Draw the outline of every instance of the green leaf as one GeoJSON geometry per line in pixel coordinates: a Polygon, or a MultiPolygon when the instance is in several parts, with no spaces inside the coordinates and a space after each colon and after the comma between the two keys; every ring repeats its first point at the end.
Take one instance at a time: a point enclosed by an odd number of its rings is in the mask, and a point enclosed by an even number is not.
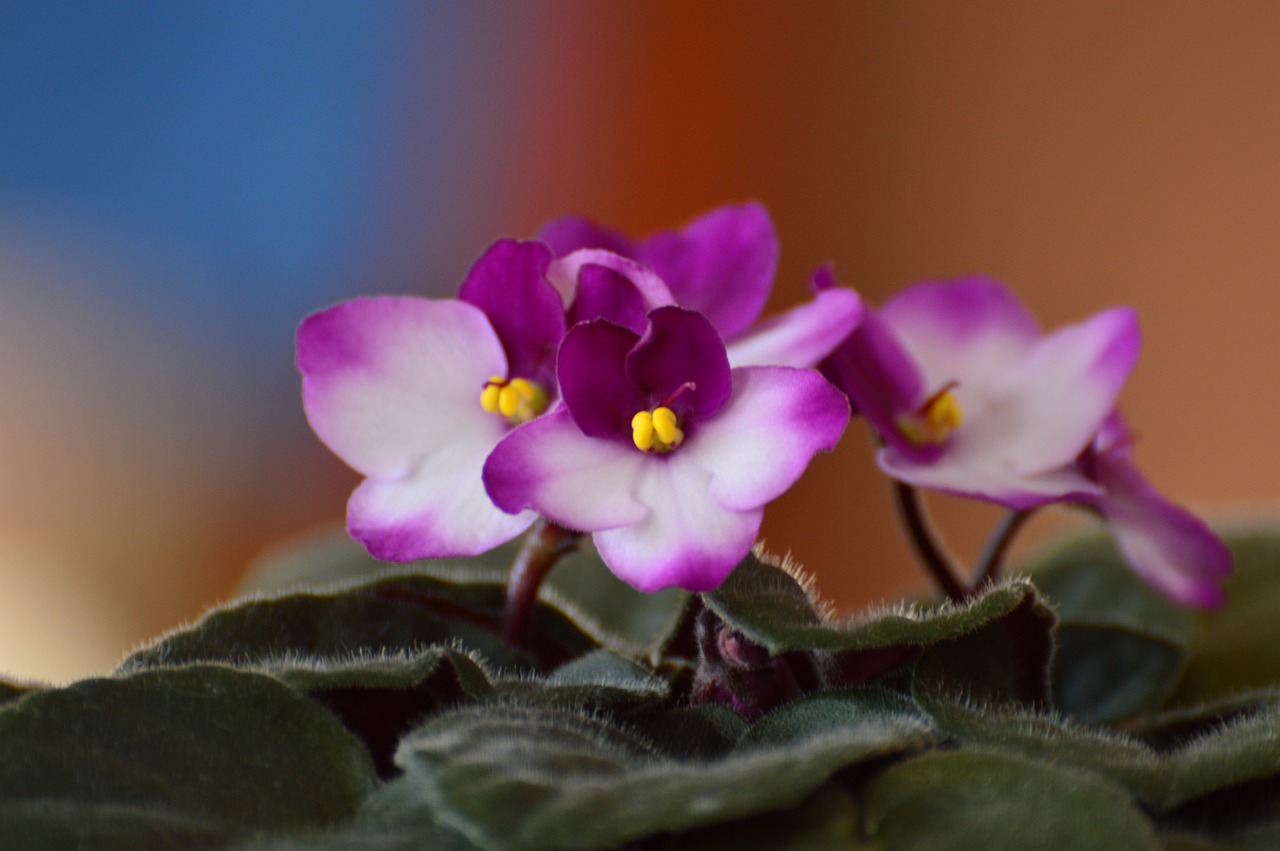
{"type": "MultiPolygon", "coordinates": [[[[328,590],[299,592],[237,601],[209,612],[192,626],[174,631],[128,657],[121,666],[122,671],[206,661],[251,665],[280,658],[339,658],[356,653],[412,652],[432,644],[461,644],[477,652],[495,667],[530,671],[530,661],[499,638],[506,588],[492,577],[464,571],[456,575],[437,565],[440,575],[431,575],[416,568],[384,573],[370,581],[334,586],[328,590]]],[[[564,614],[549,605],[538,605],[534,619],[538,663],[552,667],[594,649],[598,641],[577,628],[564,614]]]]}
{"type": "Polygon", "coordinates": [[[5,759],[0,762],[0,848],[196,848],[222,844],[228,839],[322,827],[349,819],[375,784],[373,766],[363,746],[327,711],[270,677],[214,666],[199,666],[181,669],[149,671],[126,677],[88,680],[63,688],[29,694],[0,714],[0,741],[5,742],[5,759]]]}
{"type": "Polygon", "coordinates": [[[421,798],[443,822],[488,849],[606,848],[640,837],[683,830],[797,806],[841,768],[886,755],[917,750],[933,742],[933,733],[917,712],[878,693],[857,692],[798,701],[778,710],[764,721],[774,732],[751,737],[719,758],[697,759],[666,751],[639,733],[594,715],[528,707],[472,707],[438,716],[405,738],[397,757],[421,798]]]}
{"type": "Polygon", "coordinates": [[[1195,615],[1165,599],[1135,576],[1108,536],[1088,536],[1055,548],[1030,569],[1035,583],[1058,613],[1060,620],[1053,670],[1055,704],[1065,712],[1090,723],[1106,723],[1123,720],[1158,707],[1172,691],[1186,663],[1188,645],[1196,629],[1195,615]]]}
{"type": "Polygon", "coordinates": [[[1054,650],[1053,633],[1056,621],[1054,614],[1034,593],[1029,593],[1015,608],[998,619],[984,624],[964,635],[935,644],[924,651],[916,665],[913,675],[913,690],[964,695],[969,699],[987,703],[1018,702],[1043,705],[1047,703],[1050,665],[1054,650]]]}
{"type": "Polygon", "coordinates": [[[1170,704],[1192,704],[1221,699],[1237,693],[1280,686],[1280,620],[1276,615],[1280,608],[1280,532],[1268,527],[1245,527],[1223,535],[1235,558],[1236,573],[1224,584],[1229,600],[1225,608],[1200,615],[1200,631],[1192,644],[1190,658],[1170,704]]]}
{"type": "Polygon", "coordinates": [[[1012,579],[981,594],[965,605],[902,606],[842,621],[831,621],[823,608],[812,600],[804,584],[782,568],[752,555],[742,562],[718,589],[703,595],[706,605],[726,622],[775,655],[789,651],[828,650],[832,651],[865,650],[907,645],[924,646],[964,635],[1007,615],[1036,595],[1033,586],[1026,580],[1012,579]]]}
{"type": "MultiPolygon", "coordinates": [[[[623,583],[609,571],[585,538],[578,550],[561,558],[538,593],[543,604],[559,610],[601,646],[623,655],[657,664],[657,654],[671,636],[691,595],[675,588],[647,595],[623,583]]],[[[398,566],[374,559],[339,526],[311,534],[269,552],[252,567],[241,586],[241,593],[255,593],[312,590],[343,583],[366,582],[385,576],[420,574],[505,588],[510,570],[524,536],[475,558],[428,560],[398,566]]]]}
{"type": "Polygon", "coordinates": [[[1207,795],[1280,775],[1280,706],[1234,719],[1169,751],[1158,752],[1134,737],[1013,706],[991,707],[965,703],[945,695],[919,690],[916,700],[942,731],[967,746],[999,751],[1049,764],[1071,766],[1110,777],[1155,811],[1166,812],[1207,795]]]}
{"type": "Polygon", "coordinates": [[[499,683],[497,691],[503,701],[534,706],[561,707],[587,707],[614,712],[630,712],[646,704],[657,702],[667,695],[667,684],[652,673],[629,660],[601,649],[568,663],[543,679],[510,679],[499,683]]]}
{"type": "Polygon", "coordinates": [[[798,808],[695,830],[670,838],[662,846],[663,851],[748,851],[752,849],[767,849],[771,851],[850,851],[861,846],[857,844],[858,812],[857,803],[849,793],[833,783],[828,783],[798,808]]]}
{"type": "Polygon", "coordinates": [[[1109,848],[1137,851],[1159,848],[1150,824],[1118,787],[1101,777],[1069,768],[1024,760],[1004,754],[963,751],[932,752],[889,768],[871,784],[866,794],[866,824],[869,835],[881,851],[974,851],[1093,851],[1109,848]]]}

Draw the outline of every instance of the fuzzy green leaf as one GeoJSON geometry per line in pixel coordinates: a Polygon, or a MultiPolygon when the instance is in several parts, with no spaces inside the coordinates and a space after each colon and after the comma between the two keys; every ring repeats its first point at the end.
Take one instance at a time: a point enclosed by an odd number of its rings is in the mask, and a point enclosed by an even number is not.
{"type": "Polygon", "coordinates": [[[181,669],[148,671],[125,677],[86,680],[67,687],[30,694],[0,714],[0,741],[5,742],[5,759],[0,762],[0,848],[196,848],[224,844],[229,839],[323,827],[349,818],[376,783],[367,750],[327,711],[270,677],[213,666],[197,666],[181,669]]]}
{"type": "Polygon", "coordinates": [[[956,751],[929,753],[889,768],[867,790],[866,822],[869,835],[881,851],[1040,851],[1095,851],[1110,848],[1138,851],[1159,849],[1151,825],[1118,787],[1101,777],[1075,770],[993,753],[956,751]]]}
{"type": "Polygon", "coordinates": [[[1235,557],[1236,572],[1225,584],[1228,602],[1225,608],[1200,615],[1200,630],[1192,644],[1190,659],[1170,703],[1192,704],[1225,698],[1237,693],[1280,686],[1280,619],[1275,615],[1280,609],[1280,533],[1273,528],[1242,528],[1225,534],[1224,539],[1235,557]]]}
{"type": "MultiPolygon", "coordinates": [[[[471,573],[431,575],[417,568],[406,568],[368,581],[338,585],[323,591],[303,591],[237,601],[211,611],[192,626],[174,631],[128,657],[120,668],[124,671],[213,660],[247,666],[284,658],[340,658],[360,653],[376,655],[391,652],[413,652],[429,645],[462,645],[481,654],[493,667],[532,670],[528,657],[510,648],[499,636],[506,591],[501,582],[471,573]]],[[[538,605],[534,619],[538,663],[552,667],[594,649],[598,641],[580,630],[562,612],[549,605],[538,605]]]]}
{"type": "MultiPolygon", "coordinates": [[[[691,595],[676,588],[645,595],[613,576],[586,539],[579,549],[561,558],[539,592],[539,600],[577,622],[581,631],[593,637],[597,644],[621,654],[656,664],[656,655],[669,639],[691,595]]],[[[523,537],[474,558],[429,560],[398,566],[374,559],[339,526],[321,531],[268,552],[250,571],[241,586],[242,593],[272,593],[312,590],[337,584],[366,583],[380,577],[411,574],[446,577],[458,582],[505,588],[511,567],[523,541],[523,537]]]]}
{"type": "Polygon", "coordinates": [[[788,651],[826,650],[835,651],[878,649],[903,645],[924,646],[964,635],[1007,615],[1036,594],[1027,580],[1012,580],[987,591],[965,605],[919,606],[901,607],[835,622],[826,618],[821,607],[812,600],[804,586],[783,569],[753,555],[742,562],[720,588],[703,596],[706,603],[720,618],[775,655],[788,651]]]}
{"type": "Polygon", "coordinates": [[[1057,612],[1060,619],[1053,670],[1055,702],[1062,711],[1093,724],[1119,721],[1158,707],[1174,688],[1186,662],[1188,645],[1197,627],[1194,614],[1171,603],[1136,577],[1126,564],[1108,536],[1088,536],[1056,548],[1030,568],[1035,583],[1057,612]]]}
{"type": "Polygon", "coordinates": [[[761,721],[780,733],[751,736],[719,758],[697,759],[665,751],[632,728],[623,728],[595,715],[544,709],[492,706],[459,710],[433,719],[406,738],[397,757],[424,800],[446,824],[488,849],[569,849],[606,847],[653,834],[678,831],[797,806],[837,770],[876,757],[918,749],[934,741],[928,724],[911,708],[888,701],[883,694],[858,692],[797,701],[761,721]],[[803,719],[787,721],[789,713],[802,713],[803,719]]]}

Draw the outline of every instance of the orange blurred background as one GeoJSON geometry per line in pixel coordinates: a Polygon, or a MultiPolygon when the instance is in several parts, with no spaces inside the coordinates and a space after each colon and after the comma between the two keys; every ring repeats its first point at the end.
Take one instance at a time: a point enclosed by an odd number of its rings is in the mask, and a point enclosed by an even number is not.
{"type": "MultiPolygon", "coordinates": [[[[839,277],[874,303],[916,280],[985,271],[1007,280],[1050,328],[1115,304],[1134,304],[1143,316],[1144,354],[1121,401],[1140,438],[1137,458],[1159,488],[1213,516],[1265,509],[1280,497],[1275,381],[1280,247],[1280,6],[1269,2],[908,3],[634,2],[603,5],[583,2],[397,7],[364,32],[368,54],[394,54],[364,85],[383,100],[363,139],[382,153],[360,167],[365,193],[352,227],[325,233],[360,243],[338,277],[290,297],[291,320],[253,322],[254,299],[232,302],[218,334],[191,332],[203,312],[142,311],[115,298],[135,278],[161,279],[198,261],[119,222],[105,202],[74,221],[0,193],[0,380],[9,392],[0,420],[0,671],[59,680],[108,669],[127,647],[224,599],[249,561],[268,544],[340,517],[356,478],[309,435],[289,363],[292,326],[307,311],[361,291],[450,295],[477,254],[499,235],[529,236],[549,217],[583,212],[638,236],[724,203],[757,198],[772,211],[784,248],[771,310],[803,299],[812,267],[834,259],[839,277]]],[[[838,448],[767,512],[763,533],[772,551],[788,551],[817,574],[819,589],[845,609],[923,589],[859,422],[838,448]]],[[[935,499],[939,522],[960,553],[976,552],[997,512],[935,499]]],[[[210,261],[196,277],[212,290],[237,267],[210,261]]],[[[37,84],[5,68],[0,88],[37,84]]]]}

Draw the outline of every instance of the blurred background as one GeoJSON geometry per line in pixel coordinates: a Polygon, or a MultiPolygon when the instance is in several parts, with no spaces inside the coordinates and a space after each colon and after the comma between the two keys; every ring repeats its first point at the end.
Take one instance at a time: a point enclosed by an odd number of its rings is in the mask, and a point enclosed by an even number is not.
{"type": "MultiPolygon", "coordinates": [[[[497,236],[531,236],[545,219],[576,211],[640,236],[724,203],[757,198],[771,209],[784,246],[773,311],[804,298],[809,270],[826,261],[874,303],[912,281],[985,270],[1010,282],[1049,327],[1117,303],[1139,307],[1145,334],[1144,354],[1123,398],[1147,473],[1169,495],[1218,516],[1263,511],[1280,497],[1277,378],[1280,314],[1280,5],[1270,2],[810,2],[421,2],[0,0],[0,611],[0,673],[58,681],[109,669],[128,647],[221,601],[263,547],[342,517],[355,477],[309,433],[292,364],[292,331],[306,313],[361,292],[450,296],[472,261],[497,236]]],[[[866,428],[860,424],[766,515],[765,539],[817,572],[819,589],[847,610],[925,587],[895,526],[886,480],[875,469],[866,428]]],[[[997,513],[934,499],[940,524],[960,553],[975,553],[997,513]]]]}

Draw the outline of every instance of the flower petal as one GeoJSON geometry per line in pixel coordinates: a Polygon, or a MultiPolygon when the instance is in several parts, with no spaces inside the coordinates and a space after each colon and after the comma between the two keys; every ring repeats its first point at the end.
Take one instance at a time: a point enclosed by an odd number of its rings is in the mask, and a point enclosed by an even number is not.
{"type": "Polygon", "coordinates": [[[564,304],[571,305],[576,297],[581,270],[589,266],[599,266],[613,271],[629,281],[641,295],[647,310],[676,303],[666,283],[648,266],[633,259],[604,250],[586,249],[577,251],[553,261],[547,271],[548,280],[560,295],[564,304]]]}
{"type": "Polygon", "coordinates": [[[1101,453],[1097,459],[1096,472],[1106,494],[1096,503],[1103,513],[1132,569],[1145,581],[1178,603],[1203,608],[1218,607],[1226,601],[1221,582],[1233,571],[1231,554],[1216,535],[1199,519],[1159,494],[1128,459],[1119,453],[1101,453]]]}
{"type": "Polygon", "coordinates": [[[459,301],[385,297],[351,300],[306,318],[297,333],[297,364],[303,375],[303,402],[307,417],[319,438],[349,465],[366,476],[388,479],[404,477],[423,465],[426,458],[451,453],[452,442],[461,431],[476,434],[493,446],[506,431],[504,423],[480,409],[479,393],[491,375],[506,373],[506,357],[492,328],[481,310],[459,301]]]}
{"type": "Polygon", "coordinates": [[[576,295],[570,308],[568,322],[570,326],[599,318],[631,330],[638,335],[643,334],[647,326],[647,308],[643,296],[628,278],[609,268],[595,264],[587,264],[579,271],[576,295]]]}
{"type": "Polygon", "coordinates": [[[514,516],[499,509],[488,497],[482,479],[483,464],[497,442],[475,432],[462,430],[452,436],[449,451],[433,455],[423,466],[404,477],[391,480],[368,479],[355,490],[348,504],[348,527],[352,536],[363,543],[374,557],[400,562],[426,558],[479,555],[519,535],[537,518],[535,513],[526,511],[514,516]]]}
{"type": "Polygon", "coordinates": [[[541,515],[565,527],[583,531],[595,531],[638,522],[645,518],[649,511],[634,498],[635,484],[647,456],[627,443],[585,437],[563,407],[512,431],[490,455],[484,469],[484,482],[494,503],[512,513],[531,506],[541,515]]]}
{"type": "Polygon", "coordinates": [[[937,458],[943,450],[942,446],[929,444],[917,445],[900,431],[899,416],[915,411],[928,395],[923,374],[887,324],[876,311],[867,310],[857,327],[823,363],[823,374],[848,395],[855,411],[864,415],[884,440],[905,457],[922,462],[937,458]]]}
{"type": "Polygon", "coordinates": [[[648,408],[648,399],[626,374],[626,358],[641,338],[632,331],[602,320],[576,325],[566,336],[560,347],[557,370],[561,396],[572,418],[586,435],[596,438],[625,439],[630,446],[631,420],[638,411],[648,408]]]}
{"type": "Polygon", "coordinates": [[[710,474],[709,491],[718,504],[729,510],[746,511],[760,507],[782,494],[800,477],[816,452],[832,450],[842,434],[850,416],[847,399],[815,370],[780,367],[751,367],[732,370],[733,395],[713,418],[698,422],[696,431],[673,454],[681,456],[682,463],[694,464],[710,474]]]}
{"type": "Polygon", "coordinates": [[[729,340],[746,331],[762,312],[775,274],[779,252],[777,237],[767,211],[756,202],[718,208],[690,222],[679,232],[666,231],[654,234],[637,245],[635,257],[653,268],[669,286],[678,304],[706,315],[724,339],[729,340]]]}
{"type": "Polygon", "coordinates": [[[948,282],[928,282],[915,285],[898,294],[880,309],[881,317],[924,373],[927,394],[953,380],[958,380],[962,389],[972,382],[997,373],[1026,355],[1042,335],[1037,322],[1022,303],[1001,282],[982,276],[975,276],[948,282]]]}
{"type": "Polygon", "coordinates": [[[920,462],[904,455],[892,446],[885,446],[877,455],[878,464],[885,473],[903,482],[963,497],[985,500],[1020,510],[1060,501],[1086,501],[1101,495],[1102,489],[1073,468],[1064,468],[1033,475],[1025,475],[1006,467],[972,462],[971,458],[949,451],[942,454],[933,462],[920,462]]]}
{"type": "Polygon", "coordinates": [[[649,328],[627,357],[625,371],[635,386],[649,393],[652,404],[668,404],[682,422],[713,416],[731,393],[730,369],[723,342],[707,318],[696,312],[678,307],[663,307],[649,313],[649,328]]]}
{"type": "Polygon", "coordinates": [[[812,367],[838,346],[855,328],[863,312],[861,300],[855,291],[845,288],[829,288],[818,292],[813,300],[759,324],[743,335],[728,343],[726,347],[731,366],[773,365],[799,367],[812,367]]]}
{"type": "Polygon", "coordinates": [[[1120,391],[1137,360],[1141,342],[1135,312],[1127,307],[1106,310],[1085,322],[1063,328],[1038,343],[1017,362],[977,387],[961,385],[955,392],[968,420],[956,433],[948,452],[961,452],[976,459],[971,463],[1007,467],[1022,474],[1036,474],[1070,464],[1088,447],[1113,410],[1120,391]]]}
{"type": "Polygon", "coordinates": [[[641,522],[595,533],[593,539],[602,558],[613,573],[640,591],[650,592],[674,585],[695,593],[715,589],[751,549],[760,526],[764,510],[734,511],[723,508],[708,492],[709,474],[695,463],[688,463],[680,449],[666,456],[643,456],[634,497],[650,511],[641,522]]]}
{"type": "Polygon", "coordinates": [[[546,276],[551,259],[550,251],[544,244],[503,239],[491,245],[473,266],[459,289],[458,298],[479,308],[487,315],[505,349],[511,372],[506,377],[522,377],[537,380],[550,388],[554,377],[555,350],[566,330],[563,304],[546,276]]]}
{"type": "Polygon", "coordinates": [[[548,245],[555,257],[562,257],[580,249],[603,249],[627,257],[634,257],[635,246],[632,240],[615,230],[602,226],[587,218],[578,216],[566,216],[550,221],[541,228],[535,239],[548,245]]]}

